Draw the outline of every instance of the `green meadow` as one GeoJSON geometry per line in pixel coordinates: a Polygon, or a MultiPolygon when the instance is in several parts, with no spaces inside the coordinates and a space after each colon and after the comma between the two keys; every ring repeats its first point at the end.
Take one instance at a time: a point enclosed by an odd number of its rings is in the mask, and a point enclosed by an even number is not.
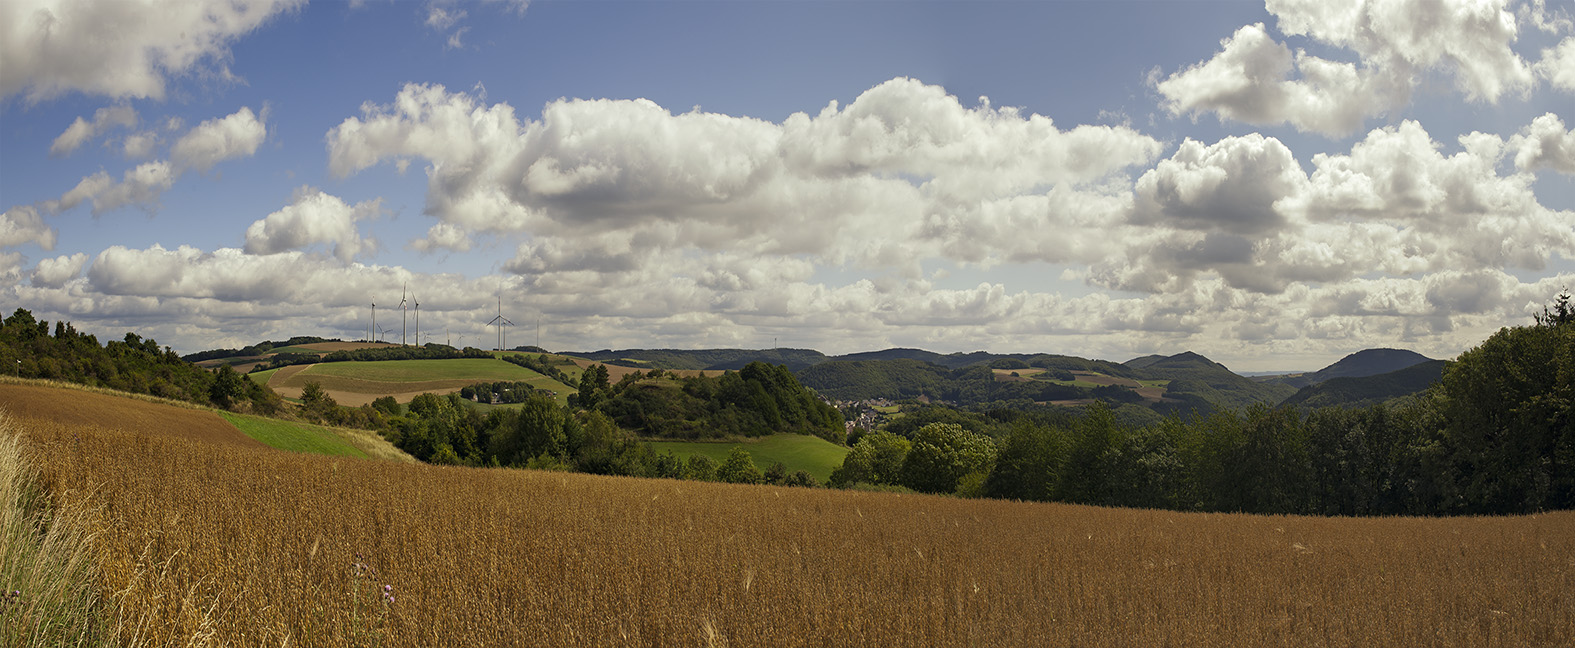
{"type": "Polygon", "coordinates": [[[848,448],[836,445],[818,437],[795,434],[776,434],[753,440],[718,442],[691,442],[653,441],[648,443],[660,455],[670,450],[678,456],[686,459],[692,454],[702,454],[720,463],[726,460],[734,446],[741,446],[748,451],[756,465],[763,471],[778,462],[782,463],[789,473],[803,469],[823,484],[828,481],[833,470],[840,466],[848,448]]]}

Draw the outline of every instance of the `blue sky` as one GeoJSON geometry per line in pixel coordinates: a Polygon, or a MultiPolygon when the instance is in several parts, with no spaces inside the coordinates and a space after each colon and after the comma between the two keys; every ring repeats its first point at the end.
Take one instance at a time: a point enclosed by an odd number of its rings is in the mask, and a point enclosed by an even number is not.
{"type": "Polygon", "coordinates": [[[483,344],[501,292],[514,337],[556,349],[808,346],[831,354],[907,345],[939,351],[1049,352],[1114,359],[1194,349],[1239,370],[1314,369],[1359,349],[1390,345],[1450,358],[1575,283],[1575,41],[1568,2],[1418,0],[1319,2],[322,2],[213,0],[157,13],[136,2],[14,0],[0,9],[0,301],[110,337],[131,329],[185,352],[305,334],[365,339],[374,300],[384,327],[406,284],[421,302],[431,340],[483,344]]]}

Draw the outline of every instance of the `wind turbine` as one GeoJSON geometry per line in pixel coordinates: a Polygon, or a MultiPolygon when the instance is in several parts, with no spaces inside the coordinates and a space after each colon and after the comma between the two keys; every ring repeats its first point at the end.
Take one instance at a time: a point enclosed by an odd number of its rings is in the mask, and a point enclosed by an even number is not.
{"type": "Polygon", "coordinates": [[[498,315],[487,324],[498,326],[498,350],[503,351],[503,333],[502,328],[504,325],[513,326],[514,323],[501,315],[501,294],[498,299],[498,315]]]}
{"type": "Polygon", "coordinates": [[[412,293],[412,300],[414,303],[414,307],[416,316],[415,339],[416,337],[418,347],[422,346],[420,329],[419,324],[419,301],[412,293]]]}
{"type": "Polygon", "coordinates": [[[408,285],[407,283],[402,289],[402,294],[400,306],[402,313],[402,330],[401,345],[403,346],[407,345],[406,332],[406,300],[405,296],[408,285]]]}
{"type": "Polygon", "coordinates": [[[372,321],[371,328],[369,331],[369,342],[376,342],[376,330],[375,307],[375,302],[371,302],[372,316],[372,321]]]}

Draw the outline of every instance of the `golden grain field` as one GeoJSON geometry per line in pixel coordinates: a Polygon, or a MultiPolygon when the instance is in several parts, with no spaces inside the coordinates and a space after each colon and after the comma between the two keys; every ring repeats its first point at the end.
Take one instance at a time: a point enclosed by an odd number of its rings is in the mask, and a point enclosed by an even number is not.
{"type": "Polygon", "coordinates": [[[301,455],[97,426],[18,418],[25,439],[42,465],[45,485],[61,502],[94,507],[103,525],[95,546],[104,598],[117,602],[111,622],[126,645],[364,646],[1569,646],[1575,637],[1575,512],[1510,518],[1336,519],[1181,513],[431,466],[301,455]]]}

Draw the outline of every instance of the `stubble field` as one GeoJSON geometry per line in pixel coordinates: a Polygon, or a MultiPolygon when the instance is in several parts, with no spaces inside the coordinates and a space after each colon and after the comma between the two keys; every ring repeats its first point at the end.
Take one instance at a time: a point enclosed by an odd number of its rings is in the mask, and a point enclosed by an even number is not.
{"type": "Polygon", "coordinates": [[[42,467],[46,486],[62,503],[94,508],[102,524],[94,551],[106,600],[118,601],[111,626],[140,645],[641,646],[1463,646],[1556,646],[1575,642],[1575,513],[1512,518],[1341,519],[1195,514],[429,466],[293,454],[108,427],[17,418],[23,438],[42,467]]]}

